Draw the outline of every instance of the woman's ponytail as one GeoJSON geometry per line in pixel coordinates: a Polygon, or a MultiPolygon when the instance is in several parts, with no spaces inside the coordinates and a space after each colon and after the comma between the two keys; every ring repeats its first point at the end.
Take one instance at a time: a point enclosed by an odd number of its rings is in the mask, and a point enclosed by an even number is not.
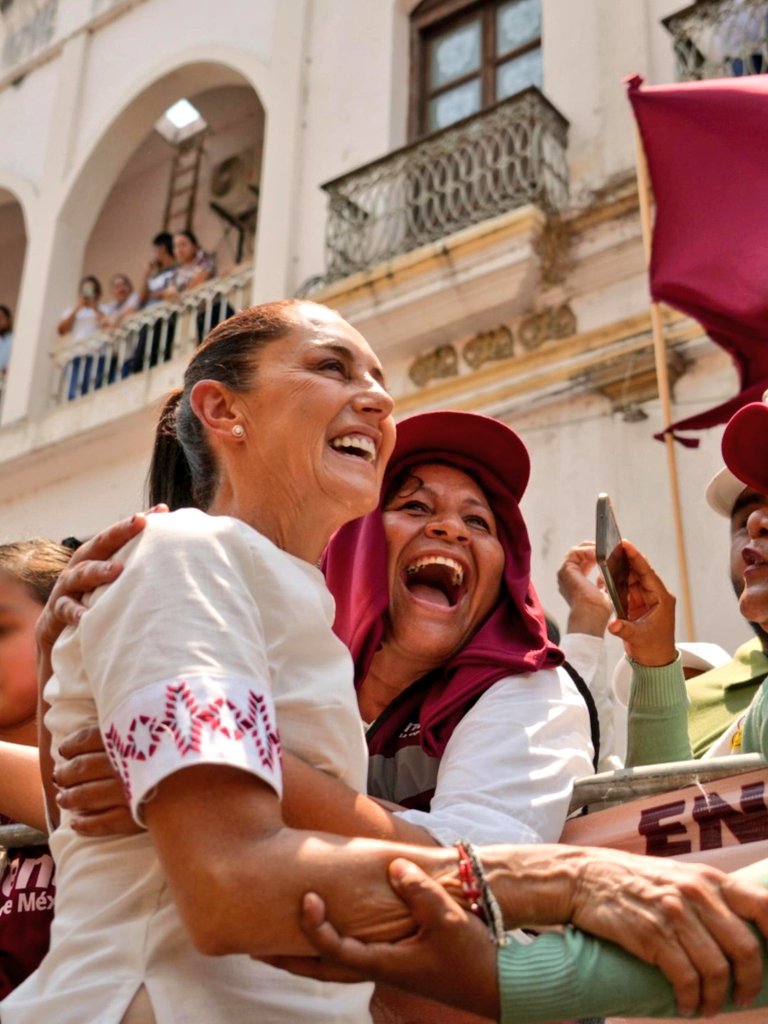
{"type": "Polygon", "coordinates": [[[176,429],[176,418],[179,404],[183,394],[183,388],[179,387],[170,393],[161,412],[156,431],[152,457],[147,479],[147,490],[148,504],[152,506],[161,502],[167,504],[172,511],[184,507],[196,507],[191,470],[183,448],[178,439],[176,429]]]}

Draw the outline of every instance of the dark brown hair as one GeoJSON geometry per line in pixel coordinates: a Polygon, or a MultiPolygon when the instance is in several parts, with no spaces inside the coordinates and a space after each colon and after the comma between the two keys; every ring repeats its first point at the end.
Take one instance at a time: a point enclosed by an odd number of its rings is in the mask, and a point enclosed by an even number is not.
{"type": "Polygon", "coordinates": [[[36,538],[26,541],[21,541],[0,545],[0,571],[15,581],[23,585],[29,594],[43,606],[46,602],[59,575],[67,565],[72,555],[72,550],[47,539],[36,538]]]}
{"type": "Polygon", "coordinates": [[[147,490],[150,506],[164,501],[172,510],[184,507],[195,507],[205,510],[213,499],[218,481],[218,469],[203,426],[191,408],[190,395],[195,384],[202,380],[216,380],[237,392],[246,392],[254,386],[257,375],[258,352],[269,342],[286,336],[299,325],[301,308],[313,305],[303,300],[285,300],[252,307],[232,316],[212,330],[190,361],[185,372],[183,386],[170,394],[160,415],[148,478],[147,490]]]}

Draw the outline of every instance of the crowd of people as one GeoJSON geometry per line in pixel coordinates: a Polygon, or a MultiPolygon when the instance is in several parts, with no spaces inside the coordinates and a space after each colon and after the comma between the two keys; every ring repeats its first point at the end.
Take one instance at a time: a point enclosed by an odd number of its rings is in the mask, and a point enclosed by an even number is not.
{"type": "MultiPolygon", "coordinates": [[[[612,621],[606,593],[593,578],[594,550],[584,543],[568,553],[558,579],[571,610],[566,635],[555,644],[530,577],[530,539],[519,507],[529,476],[529,453],[513,429],[486,416],[445,410],[412,416],[396,425],[382,367],[363,337],[331,309],[294,299],[255,307],[225,319],[196,350],[160,416],[149,475],[151,513],[114,525],[71,552],[39,540],[0,552],[0,787],[0,812],[16,821],[49,825],[57,892],[48,953],[27,943],[23,911],[39,904],[15,894],[0,922],[0,1019],[6,1024],[105,1022],[140,1024],[181,1019],[358,1022],[396,1017],[403,999],[441,1000],[459,1021],[464,1011],[511,1023],[613,1014],[665,1016],[767,1003],[768,870],[759,864],[751,875],[559,843],[575,779],[620,762],[623,728],[628,763],[679,755],[688,736],[680,658],[674,644],[674,600],[638,550],[624,542],[631,566],[629,618],[612,621]],[[596,670],[606,628],[625,641],[632,677],[625,727],[616,695],[596,670]],[[37,712],[45,717],[35,755],[37,712]]],[[[754,501],[745,497],[755,484],[735,458],[709,499],[731,505],[735,565],[747,619],[768,627],[761,531],[768,514],[768,479],[754,501]]],[[[136,293],[123,274],[109,314],[90,291],[78,309],[116,318],[180,289],[173,267],[156,265],[136,293]]],[[[766,749],[759,677],[736,711],[720,690],[719,731],[736,722],[751,749],[766,749]]],[[[13,879],[50,878],[45,850],[19,850],[13,879]]]]}
{"type": "MultiPolygon", "coordinates": [[[[162,231],[152,239],[152,256],[145,268],[140,285],[136,289],[127,273],[113,273],[109,283],[109,299],[105,302],[101,283],[97,277],[89,274],[80,279],[76,301],[62,313],[57,329],[59,336],[75,343],[84,342],[100,332],[115,330],[140,310],[162,302],[176,303],[184,293],[199,286],[216,275],[216,257],[203,249],[192,231],[184,230],[172,234],[162,231]]],[[[69,363],[67,370],[66,395],[70,400],[144,369],[146,365],[155,366],[161,355],[166,360],[171,357],[177,316],[171,313],[162,342],[160,324],[137,326],[131,350],[121,358],[115,350],[75,355],[69,363]]]]}

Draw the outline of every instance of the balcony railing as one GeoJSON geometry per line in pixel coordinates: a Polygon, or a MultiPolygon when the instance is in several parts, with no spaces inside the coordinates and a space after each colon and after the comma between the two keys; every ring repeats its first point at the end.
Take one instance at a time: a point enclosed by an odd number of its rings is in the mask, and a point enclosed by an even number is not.
{"type": "Polygon", "coordinates": [[[213,279],[181,296],[178,301],[158,303],[147,307],[125,321],[117,328],[96,333],[80,343],[60,345],[53,354],[54,370],[51,403],[56,405],[79,398],[92,392],[119,382],[178,356],[189,356],[213,326],[249,304],[253,267],[249,264],[230,274],[213,279]]]}
{"type": "Polygon", "coordinates": [[[768,0],[700,0],[662,21],[672,36],[677,66],[677,78],[683,81],[767,73],[768,69],[768,0]]]}
{"type": "Polygon", "coordinates": [[[385,261],[461,229],[526,204],[535,202],[548,211],[562,210],[568,199],[566,151],[568,121],[533,87],[485,111],[323,185],[330,198],[326,240],[326,275],[313,284],[328,283],[385,261]]]}

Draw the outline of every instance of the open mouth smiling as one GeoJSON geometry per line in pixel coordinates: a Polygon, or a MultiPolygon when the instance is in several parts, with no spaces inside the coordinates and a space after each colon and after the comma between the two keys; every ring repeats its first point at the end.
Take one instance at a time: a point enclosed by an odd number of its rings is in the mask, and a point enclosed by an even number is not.
{"type": "Polygon", "coordinates": [[[329,441],[331,447],[342,454],[360,458],[369,463],[375,463],[377,454],[376,445],[372,438],[362,434],[347,434],[329,441]]]}
{"type": "Polygon", "coordinates": [[[745,566],[745,574],[751,570],[764,569],[767,563],[761,553],[751,546],[746,546],[742,552],[742,556],[745,566]]]}
{"type": "Polygon", "coordinates": [[[464,592],[464,567],[457,561],[447,556],[427,555],[412,561],[404,570],[404,583],[407,590],[416,598],[431,604],[447,607],[455,607],[464,592]]]}

